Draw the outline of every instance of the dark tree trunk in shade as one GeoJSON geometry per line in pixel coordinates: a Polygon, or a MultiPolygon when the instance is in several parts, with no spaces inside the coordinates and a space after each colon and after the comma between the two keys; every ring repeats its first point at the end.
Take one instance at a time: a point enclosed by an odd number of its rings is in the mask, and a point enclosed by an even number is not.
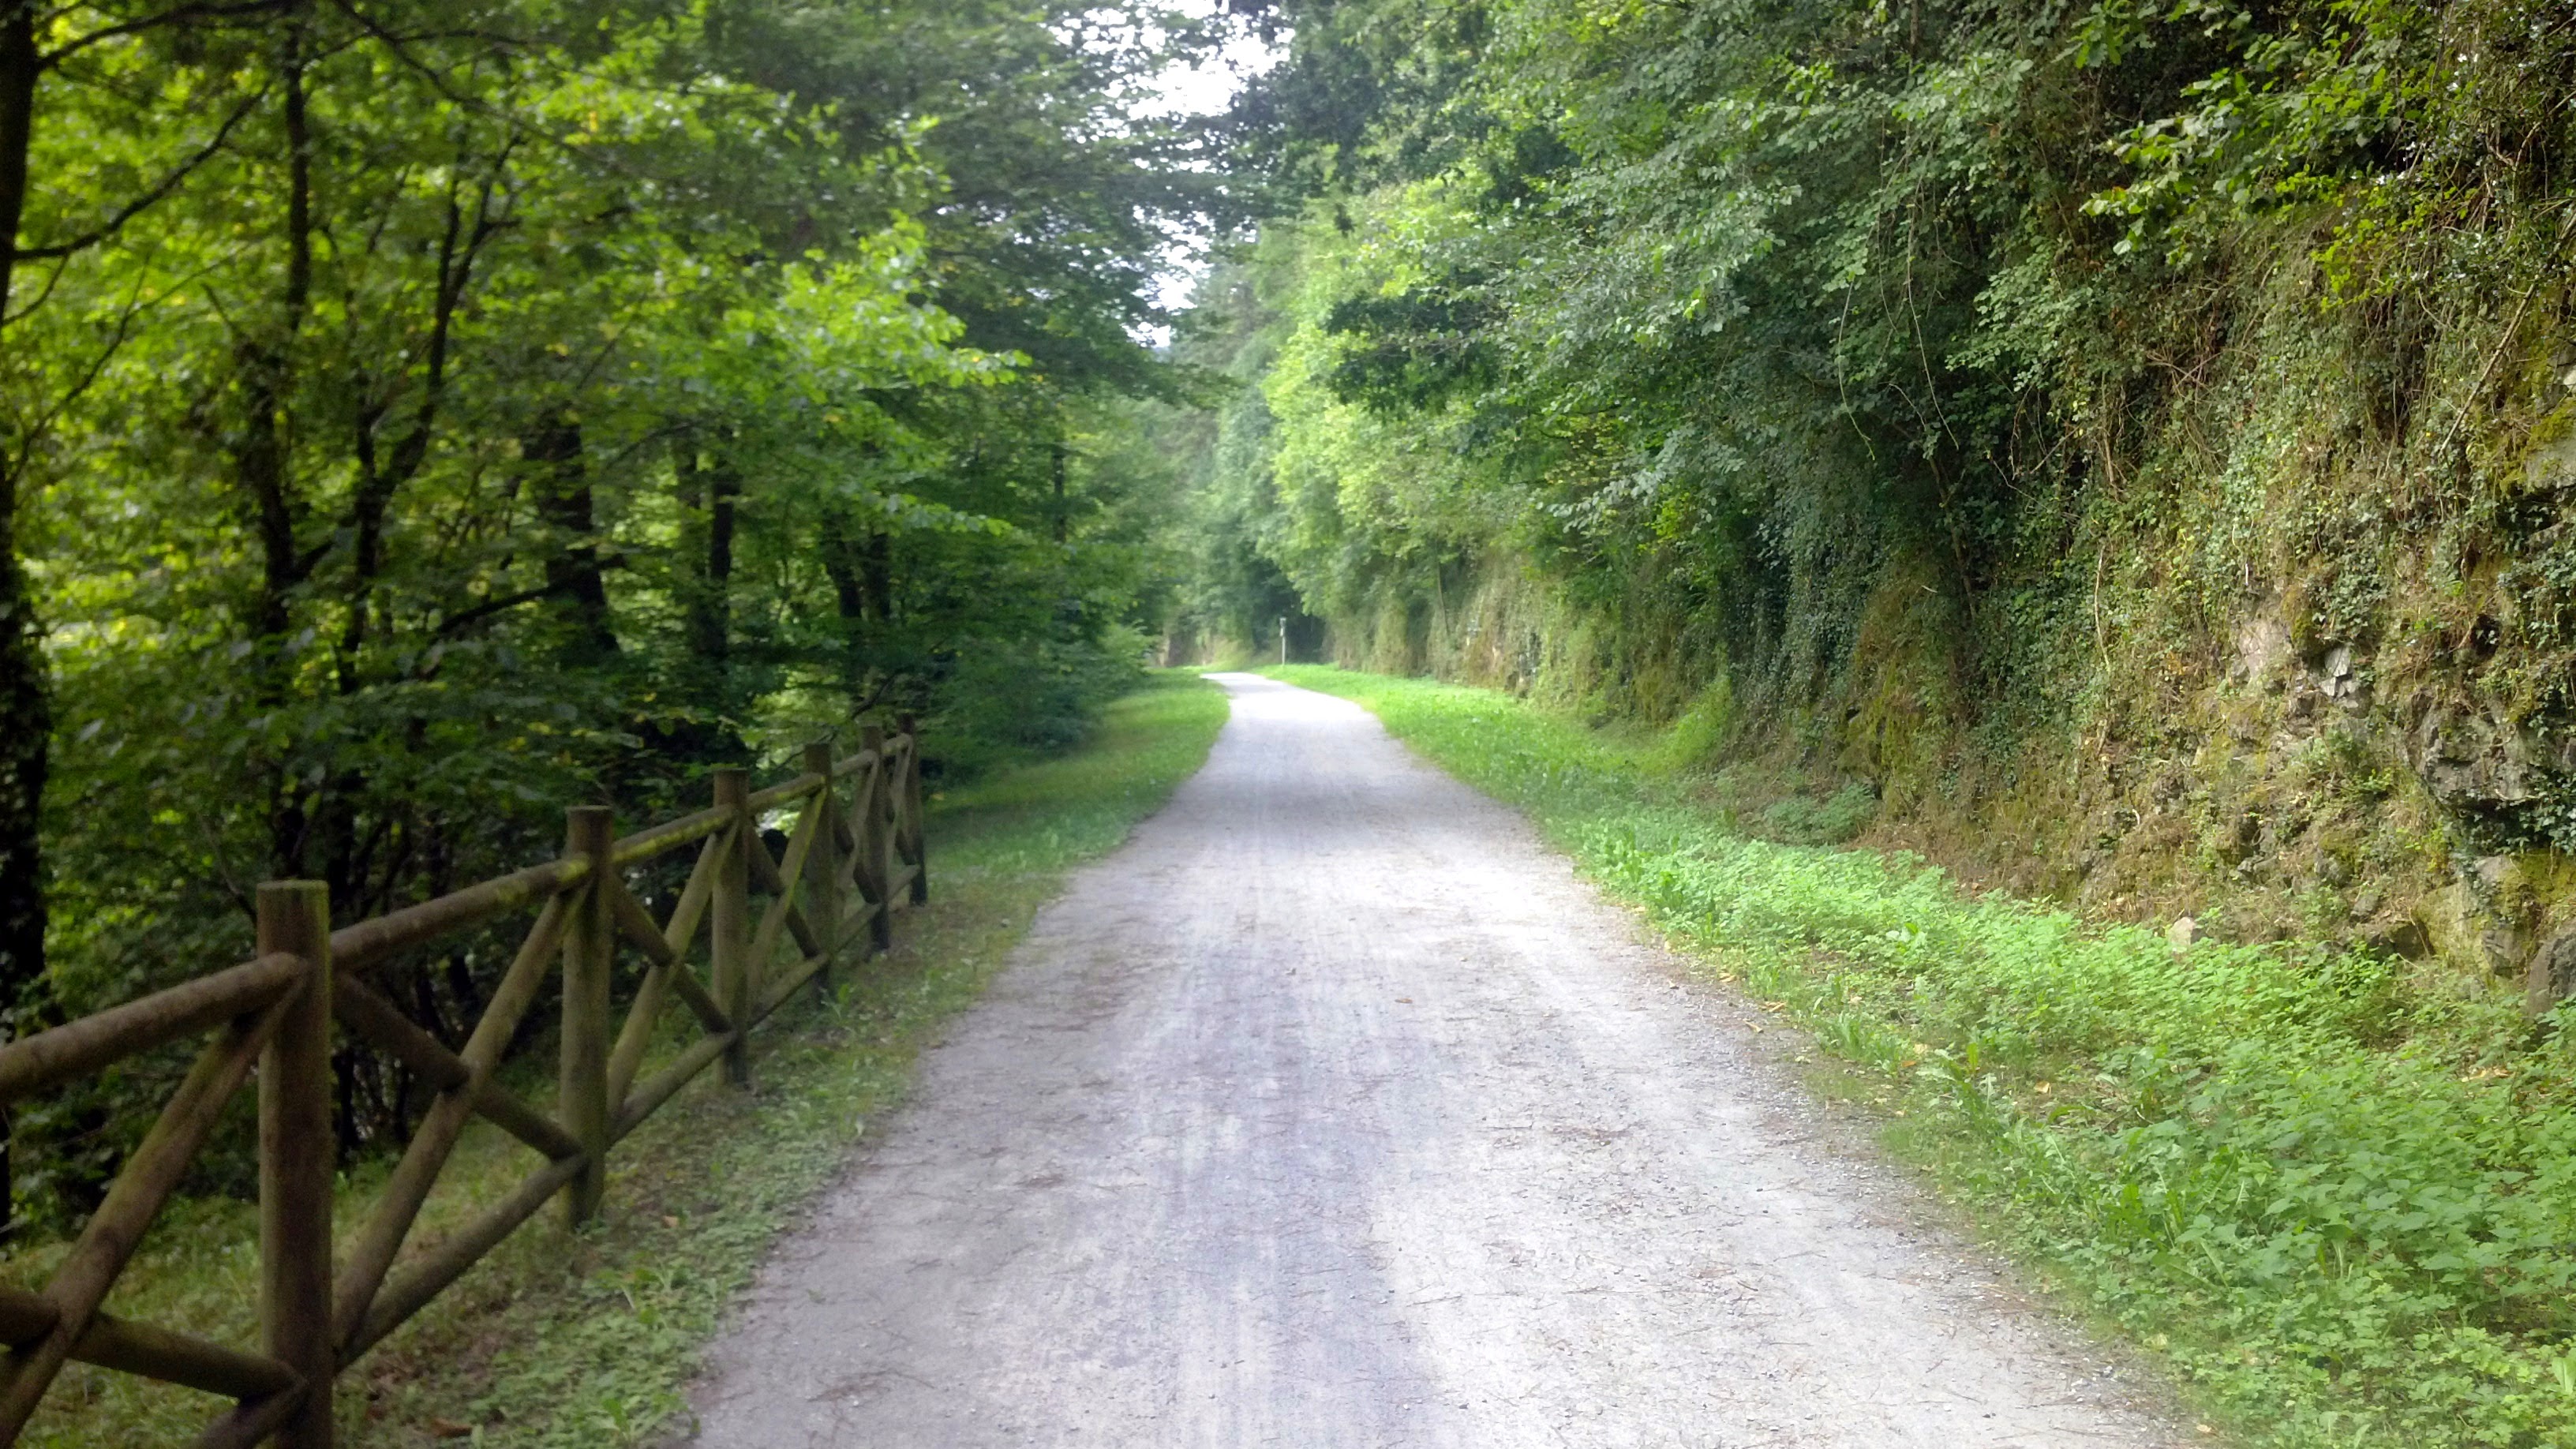
{"type": "Polygon", "coordinates": [[[847,516],[835,515],[825,520],[821,560],[834,591],[836,610],[844,637],[844,674],[854,694],[875,699],[868,681],[872,671],[871,645],[894,620],[892,534],[878,528],[860,537],[847,516]]]}
{"type": "Polygon", "coordinates": [[[1060,442],[1052,447],[1052,489],[1051,520],[1053,541],[1061,545],[1069,539],[1069,525],[1067,490],[1067,447],[1060,442]]]}
{"type": "Polygon", "coordinates": [[[685,652],[682,687],[707,717],[689,723],[645,727],[644,732],[682,757],[695,761],[747,762],[751,755],[734,722],[742,706],[733,659],[731,592],[734,574],[741,477],[728,454],[729,432],[721,428],[696,428],[682,434],[671,448],[675,491],[681,527],[674,551],[678,566],[674,592],[681,611],[685,652]]]}
{"type": "Polygon", "coordinates": [[[835,516],[825,522],[823,560],[826,572],[834,588],[837,615],[854,641],[867,615],[865,590],[861,579],[858,555],[846,519],[835,516]]]}
{"type": "Polygon", "coordinates": [[[576,419],[559,412],[549,416],[523,436],[521,448],[538,518],[561,534],[561,543],[546,559],[544,580],[566,615],[570,629],[564,652],[572,662],[597,662],[615,656],[620,649],[612,627],[581,427],[576,419]]]}
{"type": "Polygon", "coordinates": [[[869,534],[863,554],[864,567],[862,577],[866,601],[875,621],[881,625],[891,623],[894,617],[892,539],[890,533],[881,530],[869,534]]]}
{"type": "MultiPolygon", "coordinates": [[[[46,895],[43,878],[40,825],[51,726],[49,681],[24,569],[17,554],[17,513],[23,471],[20,439],[0,437],[0,1021],[11,1038],[47,1016],[52,1002],[45,978],[46,895]]],[[[26,195],[35,90],[41,70],[33,0],[0,0],[0,128],[0,318],[10,300],[18,233],[26,195]]],[[[0,1113],[0,1232],[13,1223],[13,1178],[5,1113],[0,1113]]]]}
{"type": "Polygon", "coordinates": [[[730,666],[730,601],[737,504],[741,489],[738,475],[723,457],[708,458],[684,449],[679,468],[684,505],[693,533],[695,571],[686,612],[691,652],[720,685],[730,666]]]}
{"type": "MultiPolygon", "coordinates": [[[[239,403],[225,444],[229,469],[259,546],[262,568],[259,586],[247,609],[257,672],[256,697],[273,707],[287,699],[292,664],[283,656],[293,623],[293,600],[320,554],[300,547],[303,504],[294,482],[287,413],[292,400],[296,345],[310,302],[313,274],[312,141],[305,89],[300,27],[286,29],[277,63],[281,112],[287,146],[284,226],[285,266],[273,320],[251,322],[234,347],[239,403]]],[[[307,796],[292,764],[276,760],[268,764],[269,871],[274,879],[303,877],[310,827],[307,796]]]]}

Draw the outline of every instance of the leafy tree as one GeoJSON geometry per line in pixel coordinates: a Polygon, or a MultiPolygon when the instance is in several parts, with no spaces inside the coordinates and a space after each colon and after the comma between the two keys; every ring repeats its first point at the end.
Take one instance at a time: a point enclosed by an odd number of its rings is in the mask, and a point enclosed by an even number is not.
{"type": "MultiPolygon", "coordinates": [[[[1130,400],[1175,397],[1175,374],[1139,337],[1169,232],[1229,203],[1202,133],[1128,115],[1138,77],[1205,38],[1170,16],[1120,26],[1076,8],[554,0],[276,4],[10,10],[14,154],[5,401],[14,547],[0,683],[18,787],[0,818],[14,980],[78,1012],[203,970],[244,947],[256,881],[321,877],[345,919],[449,889],[551,849],[563,804],[607,799],[631,819],[692,801],[706,765],[759,762],[877,710],[928,711],[948,767],[1064,740],[1133,664],[1157,603],[1152,473],[1129,444],[1130,400]]],[[[117,1094],[152,1090],[150,1070],[25,1122],[52,1165],[16,1195],[41,1211],[78,1204],[128,1143],[117,1094]]],[[[403,963],[385,985],[426,1028],[454,1040],[478,1011],[494,948],[470,943],[444,960],[403,963]]],[[[398,1066],[352,1046],[339,1061],[343,1138],[353,1150],[404,1128],[423,1096],[398,1066]]]]}

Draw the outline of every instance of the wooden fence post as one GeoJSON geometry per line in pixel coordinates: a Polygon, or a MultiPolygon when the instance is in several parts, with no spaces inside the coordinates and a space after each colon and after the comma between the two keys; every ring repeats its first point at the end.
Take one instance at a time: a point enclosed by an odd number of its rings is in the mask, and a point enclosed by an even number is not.
{"type": "Polygon", "coordinates": [[[733,1040],[725,1053],[725,1079],[738,1086],[750,1085],[749,1027],[754,1001],[750,966],[749,851],[759,845],[753,834],[756,826],[748,807],[749,784],[746,770],[724,766],[713,771],[715,806],[731,815],[729,842],[715,872],[711,905],[711,951],[716,999],[732,1026],[733,1040]]]}
{"type": "Polygon", "coordinates": [[[928,902],[926,835],[920,765],[920,742],[915,718],[909,714],[898,715],[898,729],[908,740],[901,793],[898,797],[898,818],[914,869],[910,889],[910,899],[915,905],[928,902]]]}
{"type": "Polygon", "coordinates": [[[862,729],[861,747],[876,756],[876,766],[865,774],[866,785],[854,803],[857,826],[853,833],[860,856],[859,878],[865,882],[867,894],[878,905],[870,924],[873,951],[883,953],[892,947],[892,837],[886,822],[894,772],[886,732],[880,725],[868,725],[862,729]]]}
{"type": "Polygon", "coordinates": [[[844,933],[839,871],[840,852],[836,825],[833,750],[828,740],[809,743],[803,751],[803,771],[821,776],[823,782],[807,806],[816,825],[804,875],[805,915],[818,939],[822,963],[814,976],[817,994],[830,994],[831,975],[844,933]]]}
{"type": "Polygon", "coordinates": [[[261,1247],[260,1319],[265,1350],[304,1377],[304,1401],[279,1430],[277,1443],[287,1449],[330,1449],[334,1438],[333,1383],[337,1365],[331,1323],[333,1191],[337,1150],[332,1123],[330,910],[327,885],[312,881],[263,882],[257,892],[257,937],[260,954],[292,953],[308,963],[308,971],[275,1035],[262,1051],[258,1085],[261,1247]]]}
{"type": "Polygon", "coordinates": [[[578,1228],[596,1216],[603,1197],[612,1108],[608,1098],[607,1068],[612,1030],[610,988],[615,940],[612,811],[606,806],[579,806],[568,809],[565,857],[587,859],[592,871],[568,914],[562,937],[562,1022],[560,1038],[559,1104],[564,1126],[581,1145],[586,1159],[579,1174],[566,1186],[562,1198],[567,1225],[578,1228]]]}

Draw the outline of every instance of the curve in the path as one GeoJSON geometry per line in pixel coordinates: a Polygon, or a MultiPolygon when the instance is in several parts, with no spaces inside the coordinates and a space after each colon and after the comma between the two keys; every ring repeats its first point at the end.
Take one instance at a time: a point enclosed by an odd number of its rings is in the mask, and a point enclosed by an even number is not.
{"type": "Polygon", "coordinates": [[[1941,1449],[2174,1443],[2069,1329],[1998,1285],[1976,1257],[1921,1222],[1904,1188],[1836,1149],[1796,1089],[1741,1045],[1740,1002],[1693,985],[1510,813],[1415,760],[1356,706],[1250,676],[1221,676],[1235,710],[1206,767],[1117,854],[1075,875],[989,994],[926,1059],[916,1096],[768,1267],[697,1392],[698,1443],[723,1449],[1069,1446],[1924,1446],[1941,1449]]]}

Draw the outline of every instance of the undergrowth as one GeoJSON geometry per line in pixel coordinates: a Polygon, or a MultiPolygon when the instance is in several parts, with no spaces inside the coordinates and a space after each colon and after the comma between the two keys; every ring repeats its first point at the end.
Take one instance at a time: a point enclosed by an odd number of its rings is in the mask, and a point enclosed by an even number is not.
{"type": "MultiPolygon", "coordinates": [[[[685,1412],[684,1386],[704,1343],[775,1237],[840,1168],[869,1123],[900,1100],[917,1050],[979,993],[1068,868],[1110,850],[1201,763],[1227,713],[1222,693],[1189,675],[1167,672],[1112,706],[1088,741],[1057,759],[997,771],[930,801],[931,908],[899,918],[896,950],[841,978],[838,992],[788,1005],[755,1035],[753,1091],[728,1090],[712,1068],[619,1148],[601,1220],[570,1233],[555,1213],[542,1214],[340,1381],[345,1443],[368,1449],[460,1443],[530,1449],[603,1449],[652,1441],[685,1412]]],[[[173,1204],[121,1280],[109,1310],[238,1342],[255,1342],[257,1214],[248,1203],[212,1198],[173,1204]]],[[[34,1449],[186,1444],[222,1404],[203,1394],[73,1365],[22,1442],[34,1449]]],[[[414,1236],[414,1248],[433,1242],[515,1185],[535,1159],[479,1122],[460,1145],[414,1236]]],[[[336,1220],[344,1239],[363,1221],[384,1176],[378,1165],[344,1176],[336,1220]]],[[[8,1281],[38,1280],[62,1248],[27,1249],[0,1265],[8,1281]]],[[[517,1064],[523,1096],[549,1100],[542,1045],[517,1064]]]]}
{"type": "Polygon", "coordinates": [[[1886,1116],[1890,1141],[1965,1201],[2000,1242],[2169,1360],[2209,1416],[2249,1446],[2576,1446],[2576,1092],[2561,1022],[2530,1024],[2506,1004],[2423,993],[2385,960],[2317,944],[2175,946],[2154,931],[2086,925],[2062,911],[1998,895],[1972,896],[1912,856],[1777,844],[1736,835],[1687,803],[1689,781],[1653,743],[1619,742],[1491,691],[1293,666],[1265,673],[1362,702],[1398,736],[1470,784],[1525,810],[1595,878],[1720,972],[1806,1027],[1886,1116]]]}

